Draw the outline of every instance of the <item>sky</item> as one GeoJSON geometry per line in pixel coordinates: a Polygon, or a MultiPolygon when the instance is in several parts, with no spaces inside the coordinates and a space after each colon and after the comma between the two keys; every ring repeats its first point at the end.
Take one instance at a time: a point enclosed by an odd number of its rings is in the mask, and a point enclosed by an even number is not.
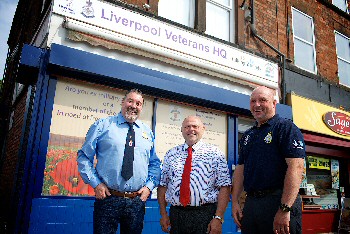
{"type": "Polygon", "coordinates": [[[11,27],[13,18],[14,16],[18,1],[19,0],[0,0],[0,80],[3,79],[3,74],[7,55],[8,47],[7,42],[11,27]]]}

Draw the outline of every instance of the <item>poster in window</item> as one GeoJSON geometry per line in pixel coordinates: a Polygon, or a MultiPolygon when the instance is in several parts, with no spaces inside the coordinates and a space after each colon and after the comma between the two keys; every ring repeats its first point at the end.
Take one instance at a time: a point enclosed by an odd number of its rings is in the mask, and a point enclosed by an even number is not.
{"type": "MultiPolygon", "coordinates": [[[[44,175],[44,181],[42,191],[42,195],[57,196],[61,195],[70,196],[85,196],[94,195],[93,189],[84,183],[79,174],[76,161],[77,151],[81,148],[87,132],[92,123],[101,118],[113,115],[117,115],[120,111],[122,98],[124,97],[126,91],[119,90],[87,83],[60,78],[57,82],[51,121],[50,134],[48,145],[44,175]]],[[[140,119],[150,126],[152,120],[153,110],[152,99],[148,97],[144,97],[145,101],[140,119]]]]}
{"type": "Polygon", "coordinates": [[[308,156],[308,158],[309,168],[322,169],[329,170],[331,169],[330,160],[330,159],[318,157],[312,156],[308,156]]]}
{"type": "Polygon", "coordinates": [[[304,167],[302,175],[302,181],[300,187],[301,188],[307,188],[307,182],[306,167],[306,160],[304,160],[304,167]]]}
{"type": "Polygon", "coordinates": [[[332,184],[332,188],[335,189],[339,189],[339,161],[334,159],[331,159],[331,168],[332,184]]]}
{"type": "Polygon", "coordinates": [[[157,117],[155,134],[156,136],[156,148],[158,157],[162,160],[167,151],[173,147],[184,143],[185,142],[181,132],[181,126],[184,118],[191,115],[200,117],[206,129],[202,139],[207,143],[215,145],[222,150],[225,155],[227,155],[227,119],[226,114],[208,109],[199,107],[188,106],[176,103],[169,102],[160,100],[158,104],[156,113],[157,117]]]}

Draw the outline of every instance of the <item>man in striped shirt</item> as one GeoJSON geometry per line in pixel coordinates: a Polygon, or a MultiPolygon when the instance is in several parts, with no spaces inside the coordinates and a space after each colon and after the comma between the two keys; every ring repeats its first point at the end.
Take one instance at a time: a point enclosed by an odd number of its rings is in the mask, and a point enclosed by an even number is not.
{"type": "Polygon", "coordinates": [[[221,233],[224,214],[229,200],[231,181],[227,164],[224,155],[216,146],[201,141],[205,128],[199,117],[195,116],[189,116],[183,120],[181,131],[186,143],[177,146],[169,150],[165,155],[162,169],[160,185],[158,188],[158,200],[160,207],[161,218],[160,222],[163,232],[187,234],[185,233],[194,233],[198,234],[207,233],[221,233]],[[187,161],[190,161],[189,177],[188,200],[183,199],[186,189],[181,188],[186,184],[185,173],[187,165],[187,161]],[[170,202],[170,216],[166,210],[166,206],[170,202]],[[186,159],[191,156],[191,160],[186,159]]]}

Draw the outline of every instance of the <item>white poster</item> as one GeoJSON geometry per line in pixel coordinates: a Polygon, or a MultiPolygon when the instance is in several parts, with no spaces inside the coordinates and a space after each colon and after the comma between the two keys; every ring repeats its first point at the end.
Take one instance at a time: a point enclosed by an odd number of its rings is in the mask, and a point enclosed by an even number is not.
{"type": "Polygon", "coordinates": [[[158,157],[162,160],[166,152],[173,147],[184,143],[185,141],[181,132],[181,126],[183,121],[186,117],[191,115],[200,117],[206,129],[203,137],[203,141],[215,145],[223,151],[227,160],[227,118],[226,114],[220,112],[207,109],[182,105],[181,104],[164,101],[159,101],[157,109],[156,133],[155,131],[156,139],[156,148],[158,157]]]}

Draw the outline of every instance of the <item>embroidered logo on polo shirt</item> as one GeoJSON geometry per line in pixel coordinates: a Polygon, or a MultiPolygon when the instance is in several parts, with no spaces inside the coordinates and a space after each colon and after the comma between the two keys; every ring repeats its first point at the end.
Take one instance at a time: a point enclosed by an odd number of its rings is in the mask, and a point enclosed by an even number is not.
{"type": "Polygon", "coordinates": [[[265,143],[271,143],[272,141],[272,134],[270,131],[265,137],[264,139],[265,143]]]}
{"type": "Polygon", "coordinates": [[[302,141],[299,141],[293,140],[293,144],[294,148],[301,149],[305,148],[304,147],[304,145],[302,141]]]}
{"type": "Polygon", "coordinates": [[[248,134],[247,136],[245,136],[243,144],[246,145],[247,145],[250,137],[248,134]]]}

